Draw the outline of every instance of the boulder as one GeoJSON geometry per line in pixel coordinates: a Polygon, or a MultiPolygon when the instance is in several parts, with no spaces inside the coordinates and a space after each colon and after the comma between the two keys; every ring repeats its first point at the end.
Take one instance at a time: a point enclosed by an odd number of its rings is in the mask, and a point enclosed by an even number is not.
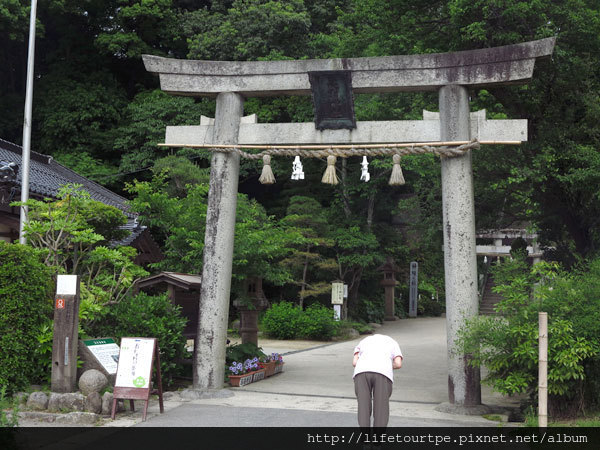
{"type": "Polygon", "coordinates": [[[356,338],[360,336],[360,334],[356,329],[352,328],[350,328],[347,333],[348,337],[352,339],[356,338]]]}
{"type": "Polygon", "coordinates": [[[103,400],[98,392],[89,393],[85,399],[85,410],[99,415],[102,411],[103,400]]]}
{"type": "MultiPolygon", "coordinates": [[[[113,394],[107,391],[102,397],[102,402],[101,413],[104,415],[111,415],[112,412],[113,394]]],[[[125,411],[124,403],[122,399],[117,400],[117,406],[116,411],[119,412],[125,411]]]]}
{"type": "Polygon", "coordinates": [[[27,402],[29,394],[25,392],[16,392],[13,397],[19,405],[24,404],[27,402]]]}
{"type": "Polygon", "coordinates": [[[27,403],[27,408],[34,410],[38,410],[38,411],[47,409],[49,400],[47,395],[42,392],[37,391],[31,393],[28,398],[27,403]]]}
{"type": "Polygon", "coordinates": [[[48,410],[52,412],[60,412],[83,411],[85,410],[85,398],[82,394],[78,393],[51,393],[50,400],[48,406],[48,410]]]}
{"type": "Polygon", "coordinates": [[[95,424],[99,417],[98,415],[88,412],[71,412],[71,413],[59,415],[56,418],[56,423],[68,424],[79,425],[91,425],[95,424]]]}
{"type": "Polygon", "coordinates": [[[61,409],[61,398],[62,394],[58,393],[51,393],[47,407],[50,412],[59,412],[61,409]]]}
{"type": "Polygon", "coordinates": [[[107,386],[108,382],[107,377],[103,373],[95,369],[91,369],[84,372],[81,376],[79,380],[79,388],[82,393],[86,396],[93,392],[99,393],[103,389],[107,386]]]}

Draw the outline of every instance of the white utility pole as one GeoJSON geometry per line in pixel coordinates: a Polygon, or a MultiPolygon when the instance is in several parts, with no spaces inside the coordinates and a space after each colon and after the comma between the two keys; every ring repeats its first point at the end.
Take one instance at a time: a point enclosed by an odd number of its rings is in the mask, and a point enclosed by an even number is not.
{"type": "MultiPolygon", "coordinates": [[[[23,136],[22,143],[21,201],[26,202],[29,198],[29,183],[30,161],[31,137],[32,107],[35,43],[36,12],[37,6],[37,0],[32,0],[31,4],[28,55],[26,90],[26,96],[24,114],[23,136]]],[[[27,206],[22,205],[20,213],[19,244],[26,244],[26,238],[24,232],[24,226],[27,219],[27,206]]]]}

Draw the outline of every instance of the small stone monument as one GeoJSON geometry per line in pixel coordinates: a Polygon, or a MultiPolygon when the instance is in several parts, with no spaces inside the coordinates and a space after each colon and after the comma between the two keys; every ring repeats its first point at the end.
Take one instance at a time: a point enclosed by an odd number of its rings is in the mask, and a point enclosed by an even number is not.
{"type": "Polygon", "coordinates": [[[251,342],[258,346],[258,312],[267,308],[269,304],[262,289],[262,278],[256,277],[252,277],[244,280],[244,296],[235,300],[233,304],[240,312],[240,334],[242,339],[242,343],[251,342]]]}
{"type": "Polygon", "coordinates": [[[387,321],[394,321],[398,319],[395,315],[394,292],[395,286],[399,283],[395,278],[395,274],[399,269],[395,264],[392,257],[388,256],[386,262],[376,270],[383,272],[383,279],[380,283],[385,289],[385,315],[384,319],[387,321]]]}

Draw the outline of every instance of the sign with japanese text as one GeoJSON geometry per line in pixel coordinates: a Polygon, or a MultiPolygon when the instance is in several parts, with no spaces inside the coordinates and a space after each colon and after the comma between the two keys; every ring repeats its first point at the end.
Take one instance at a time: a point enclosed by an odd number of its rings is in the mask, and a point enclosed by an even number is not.
{"type": "Polygon", "coordinates": [[[93,339],[83,340],[83,342],[87,348],[106,371],[110,375],[118,373],[117,372],[120,348],[112,338],[105,338],[101,339],[93,339]]]}
{"type": "Polygon", "coordinates": [[[122,338],[121,342],[115,386],[115,387],[134,388],[149,388],[154,351],[155,339],[151,338],[122,338]]]}
{"type": "Polygon", "coordinates": [[[343,283],[339,282],[336,282],[332,283],[332,290],[331,303],[334,305],[342,305],[344,302],[344,298],[343,294],[344,290],[343,283]]]}
{"type": "Polygon", "coordinates": [[[418,288],[418,262],[410,262],[410,279],[409,302],[409,317],[417,317],[418,288]]]}

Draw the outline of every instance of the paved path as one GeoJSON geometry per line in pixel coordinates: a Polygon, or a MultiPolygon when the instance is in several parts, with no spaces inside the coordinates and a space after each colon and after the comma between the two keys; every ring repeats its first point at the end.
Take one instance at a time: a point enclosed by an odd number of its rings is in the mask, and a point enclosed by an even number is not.
{"type": "MultiPolygon", "coordinates": [[[[357,425],[352,362],[353,349],[363,336],[350,341],[329,343],[314,341],[283,341],[260,339],[259,344],[266,353],[276,352],[284,354],[284,372],[241,388],[229,388],[220,392],[229,396],[188,400],[178,392],[165,394],[165,413],[160,415],[157,401],[151,401],[146,422],[141,421],[142,402],[136,402],[136,412],[119,412],[115,421],[104,419],[100,425],[104,427],[252,427],[261,426],[284,427],[353,427],[357,425]]],[[[405,427],[426,426],[494,426],[498,424],[480,416],[452,415],[436,411],[437,405],[447,401],[446,323],[444,317],[409,319],[387,322],[376,332],[389,335],[398,341],[404,355],[403,368],[394,372],[395,377],[394,388],[390,403],[390,426],[405,427]]],[[[493,393],[485,385],[482,389],[483,402],[502,414],[503,408],[518,406],[518,400],[505,398],[493,393]]],[[[20,426],[38,426],[36,421],[22,420],[20,426]]],[[[66,426],[61,424],[43,424],[47,426],[66,426]]]]}
{"type": "MultiPolygon", "coordinates": [[[[166,412],[159,415],[157,403],[150,406],[148,422],[142,423],[139,414],[121,413],[115,422],[108,421],[105,426],[285,426],[356,426],[356,403],[352,378],[352,351],[361,338],[350,341],[330,343],[308,341],[286,341],[260,340],[259,344],[267,354],[274,351],[284,354],[285,365],[283,373],[241,388],[229,388],[230,397],[183,401],[177,395],[165,402],[166,412]]],[[[390,426],[488,426],[497,424],[479,416],[465,416],[442,413],[435,410],[436,405],[447,401],[446,335],[444,318],[419,318],[388,322],[376,331],[391,336],[399,342],[404,355],[403,368],[395,372],[394,390],[390,402],[390,426]]],[[[482,395],[484,404],[497,407],[515,406],[519,402],[493,394],[484,386],[482,395]]]]}

